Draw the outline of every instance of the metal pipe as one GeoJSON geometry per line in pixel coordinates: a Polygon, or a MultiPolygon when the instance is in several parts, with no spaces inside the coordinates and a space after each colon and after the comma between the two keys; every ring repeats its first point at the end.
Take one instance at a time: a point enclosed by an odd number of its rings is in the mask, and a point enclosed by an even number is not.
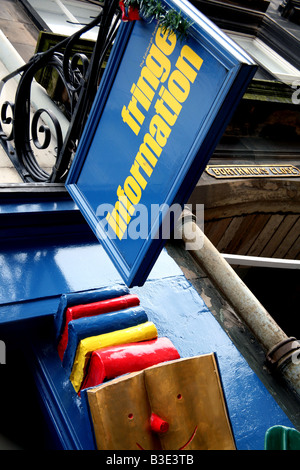
{"type": "MultiPolygon", "coordinates": [[[[280,347],[282,342],[292,343],[288,337],[236,273],[233,269],[197,225],[195,216],[188,210],[184,210],[177,226],[177,237],[181,238],[192,256],[197,263],[208,275],[218,289],[222,292],[237,314],[251,330],[255,336],[267,353],[275,348],[280,347]]],[[[293,360],[285,361],[282,370],[286,379],[300,397],[300,360],[295,358],[297,353],[294,353],[293,360]]],[[[294,341],[297,351],[299,352],[300,343],[294,341]]],[[[291,359],[292,352],[289,350],[291,359]]],[[[278,365],[282,364],[279,360],[278,365]]]]}

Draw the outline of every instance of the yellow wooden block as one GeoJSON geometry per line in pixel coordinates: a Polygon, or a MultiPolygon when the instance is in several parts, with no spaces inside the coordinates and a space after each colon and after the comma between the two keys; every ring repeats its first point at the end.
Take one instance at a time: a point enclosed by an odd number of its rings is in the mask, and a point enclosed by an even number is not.
{"type": "Polygon", "coordinates": [[[86,365],[90,356],[93,351],[104,347],[137,342],[153,339],[157,338],[157,330],[155,326],[152,322],[146,322],[136,326],[108,333],[86,338],[80,341],[77,348],[70,379],[77,393],[80,389],[84,376],[86,365]]]}
{"type": "Polygon", "coordinates": [[[88,390],[87,395],[98,449],[105,450],[197,450],[232,450],[236,448],[224,397],[216,361],[214,353],[201,356],[173,361],[154,366],[141,371],[123,376],[88,390]],[[156,432],[151,424],[151,418],[154,414],[169,424],[164,432],[156,432]]]}

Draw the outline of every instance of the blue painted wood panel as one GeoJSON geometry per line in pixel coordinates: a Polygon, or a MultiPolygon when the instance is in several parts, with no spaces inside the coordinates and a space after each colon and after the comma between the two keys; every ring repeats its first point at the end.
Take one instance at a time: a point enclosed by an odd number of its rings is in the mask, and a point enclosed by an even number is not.
{"type": "Polygon", "coordinates": [[[175,203],[182,207],[189,197],[256,68],[251,59],[220,30],[191,5],[179,0],[171,0],[168,6],[180,11],[192,23],[187,38],[181,39],[162,30],[156,21],[140,21],[123,24],[116,40],[88,122],[81,140],[66,183],[67,188],[129,287],[143,284],[167,239],[161,232],[163,221],[167,220],[169,210],[175,203]],[[153,211],[155,206],[159,208],[158,212],[153,211]]]}

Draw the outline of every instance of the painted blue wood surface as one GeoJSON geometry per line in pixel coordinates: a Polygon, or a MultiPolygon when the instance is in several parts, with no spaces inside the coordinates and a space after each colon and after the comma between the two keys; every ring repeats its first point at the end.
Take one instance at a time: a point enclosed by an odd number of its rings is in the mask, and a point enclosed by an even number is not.
{"type": "MultiPolygon", "coordinates": [[[[57,445],[65,449],[95,448],[89,417],[82,401],[75,392],[58,356],[55,338],[51,331],[42,329],[43,336],[31,338],[30,331],[33,321],[52,321],[54,331],[54,317],[62,294],[119,286],[124,286],[122,279],[98,241],[90,242],[83,238],[75,243],[70,235],[67,239],[52,235],[51,237],[16,240],[12,238],[2,245],[0,260],[0,340],[2,328],[8,326],[22,331],[22,337],[30,342],[24,354],[32,347],[33,353],[30,360],[41,400],[48,416],[48,426],[56,437],[57,445]]],[[[187,280],[176,263],[164,249],[144,286],[132,289],[131,293],[137,294],[149,320],[156,324],[159,336],[168,336],[183,358],[205,353],[216,352],[225,395],[238,449],[263,449],[265,431],[273,425],[293,426],[288,418],[233,344],[199,295],[187,280]]],[[[9,356],[6,365],[1,367],[9,367],[9,356]]]]}
{"type": "MultiPolygon", "coordinates": [[[[148,318],[156,325],[159,336],[167,336],[172,342],[182,357],[190,357],[201,354],[215,352],[217,357],[227,406],[238,450],[263,450],[265,432],[272,426],[278,424],[293,427],[290,421],[282,410],[233,344],[227,335],[215,319],[199,295],[182,274],[173,276],[170,270],[170,277],[149,281],[143,287],[133,289],[134,293],[138,294],[142,304],[147,311],[148,318]]],[[[84,416],[86,404],[77,396],[61,363],[52,343],[39,341],[34,347],[37,360],[44,375],[43,380],[51,383],[52,392],[47,391],[47,403],[55,397],[58,401],[52,407],[52,416],[56,408],[60,410],[59,418],[60,426],[67,426],[70,420],[72,423],[73,433],[68,430],[67,435],[73,435],[73,445],[79,446],[86,446],[87,436],[82,437],[82,429],[88,430],[91,425],[88,415],[84,416]],[[61,416],[61,412],[67,418],[64,424],[61,416]]],[[[70,446],[70,442],[62,438],[62,445],[70,446]]],[[[45,386],[39,386],[40,392],[44,393],[45,386]]]]}

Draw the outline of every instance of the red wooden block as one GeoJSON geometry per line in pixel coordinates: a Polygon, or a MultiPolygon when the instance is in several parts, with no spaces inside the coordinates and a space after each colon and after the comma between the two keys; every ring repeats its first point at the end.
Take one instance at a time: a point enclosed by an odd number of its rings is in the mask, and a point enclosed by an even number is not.
{"type": "Polygon", "coordinates": [[[85,317],[121,310],[131,307],[138,306],[140,302],[138,296],[130,294],[124,296],[106,300],[104,300],[88,304],[79,305],[68,308],[65,313],[65,321],[61,337],[57,348],[59,356],[62,361],[64,353],[68,343],[68,325],[70,321],[85,317]]]}
{"type": "Polygon", "coordinates": [[[82,389],[92,387],[101,384],[106,379],[112,379],[126,373],[134,372],[142,370],[153,365],[172,360],[179,359],[180,355],[170,340],[165,337],[161,337],[154,340],[138,342],[139,343],[124,344],[119,346],[109,347],[97,350],[92,353],[86,376],[83,382],[82,389]]]}

